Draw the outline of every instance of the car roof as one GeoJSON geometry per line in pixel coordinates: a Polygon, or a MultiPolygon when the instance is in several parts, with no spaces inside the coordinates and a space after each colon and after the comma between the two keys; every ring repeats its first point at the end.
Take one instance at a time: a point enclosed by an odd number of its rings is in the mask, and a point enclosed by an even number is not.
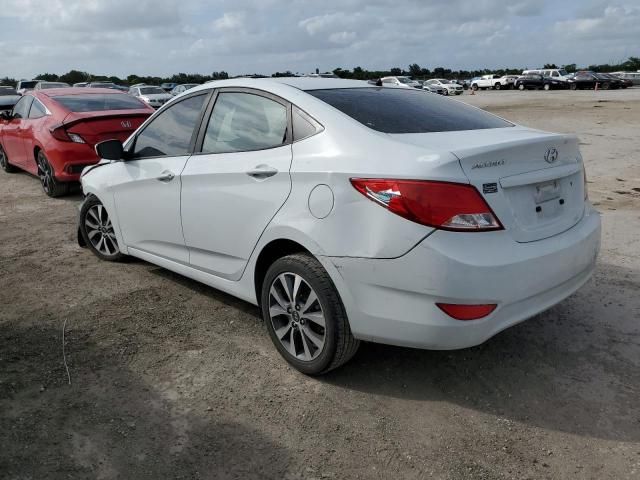
{"type": "Polygon", "coordinates": [[[37,91],[41,95],[52,97],[62,95],[82,95],[105,94],[125,94],[117,90],[105,88],[93,88],[89,89],[85,87],[66,87],[62,88],[55,88],[37,91]]]}
{"type": "Polygon", "coordinates": [[[264,78],[243,78],[223,80],[216,80],[194,88],[189,91],[191,92],[203,89],[221,87],[244,87],[262,89],[266,89],[279,86],[283,84],[304,91],[314,90],[371,87],[372,85],[365,81],[357,80],[316,77],[286,77],[264,78]]]}

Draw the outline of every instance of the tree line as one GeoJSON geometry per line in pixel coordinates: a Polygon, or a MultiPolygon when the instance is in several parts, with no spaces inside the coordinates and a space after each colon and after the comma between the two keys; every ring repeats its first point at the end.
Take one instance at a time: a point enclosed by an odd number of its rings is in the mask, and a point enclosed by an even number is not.
{"type": "MultiPolygon", "coordinates": [[[[489,74],[508,75],[517,75],[528,68],[508,68],[469,70],[454,70],[441,67],[437,67],[431,70],[416,63],[409,65],[407,69],[396,67],[385,70],[366,70],[359,66],[349,69],[337,68],[332,71],[341,78],[367,80],[390,76],[406,75],[418,79],[436,78],[463,79],[489,74]]],[[[129,75],[125,78],[120,78],[116,76],[103,76],[77,70],[72,70],[64,74],[43,73],[36,76],[33,80],[59,81],[71,84],[83,82],[96,82],[103,81],[110,82],[120,85],[132,85],[138,83],[144,83],[154,85],[171,82],[180,84],[185,83],[204,83],[211,80],[230,79],[229,73],[222,71],[215,71],[208,75],[179,73],[168,77],[129,75]]],[[[609,64],[591,65],[579,68],[575,63],[562,66],[566,71],[570,73],[583,69],[599,72],[624,71],[640,71],[640,57],[629,57],[629,59],[618,64],[609,64]]],[[[13,85],[17,84],[17,79],[6,76],[0,79],[0,85],[13,85]]],[[[270,77],[296,76],[290,71],[272,73],[270,77]]],[[[542,68],[559,68],[554,64],[545,64],[542,68]]],[[[253,74],[252,77],[265,77],[265,75],[253,74]]]]}

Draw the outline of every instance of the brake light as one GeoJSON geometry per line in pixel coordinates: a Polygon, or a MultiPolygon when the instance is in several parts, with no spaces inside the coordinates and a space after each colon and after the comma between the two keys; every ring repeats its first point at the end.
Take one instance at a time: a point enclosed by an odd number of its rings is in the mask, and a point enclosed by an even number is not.
{"type": "Polygon", "coordinates": [[[444,313],[457,320],[465,321],[481,319],[487,316],[493,312],[497,306],[496,304],[465,305],[463,304],[455,304],[435,303],[444,313]]]}
{"type": "Polygon", "coordinates": [[[78,143],[82,143],[82,144],[86,143],[84,139],[79,135],[74,133],[71,133],[66,130],[64,125],[60,124],[51,128],[50,131],[51,135],[58,140],[68,142],[78,143]]]}
{"type": "Polygon", "coordinates": [[[473,185],[436,181],[384,179],[370,179],[352,178],[351,183],[360,193],[394,213],[414,222],[436,228],[455,231],[478,231],[501,230],[503,226],[478,191],[473,185]]]}

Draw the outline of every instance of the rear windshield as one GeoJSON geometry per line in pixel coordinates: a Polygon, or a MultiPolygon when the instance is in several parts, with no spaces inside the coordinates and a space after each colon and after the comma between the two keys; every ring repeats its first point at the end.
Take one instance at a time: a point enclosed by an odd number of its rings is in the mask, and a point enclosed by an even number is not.
{"type": "Polygon", "coordinates": [[[20,84],[20,88],[34,88],[38,81],[21,81],[20,84]]]}
{"type": "Polygon", "coordinates": [[[144,104],[136,98],[125,94],[81,94],[79,95],[56,96],[52,98],[72,112],[84,112],[114,110],[141,109],[146,108],[144,104]]]}
{"type": "Polygon", "coordinates": [[[385,88],[374,88],[331,89],[306,91],[308,93],[329,104],[363,124],[375,130],[389,134],[440,132],[511,127],[513,124],[486,112],[457,101],[424,91],[417,90],[385,88]]]}

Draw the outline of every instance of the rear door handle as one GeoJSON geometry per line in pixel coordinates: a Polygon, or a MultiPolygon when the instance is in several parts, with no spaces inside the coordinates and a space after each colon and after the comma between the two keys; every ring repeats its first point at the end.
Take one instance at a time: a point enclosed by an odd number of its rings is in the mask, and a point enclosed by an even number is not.
{"type": "Polygon", "coordinates": [[[175,176],[175,174],[168,170],[164,170],[157,178],[157,180],[162,182],[167,183],[173,180],[175,176]]]}
{"type": "Polygon", "coordinates": [[[257,166],[253,169],[246,172],[246,174],[254,178],[259,179],[265,179],[272,176],[276,175],[278,172],[278,170],[272,167],[267,165],[262,164],[257,166]]]}

